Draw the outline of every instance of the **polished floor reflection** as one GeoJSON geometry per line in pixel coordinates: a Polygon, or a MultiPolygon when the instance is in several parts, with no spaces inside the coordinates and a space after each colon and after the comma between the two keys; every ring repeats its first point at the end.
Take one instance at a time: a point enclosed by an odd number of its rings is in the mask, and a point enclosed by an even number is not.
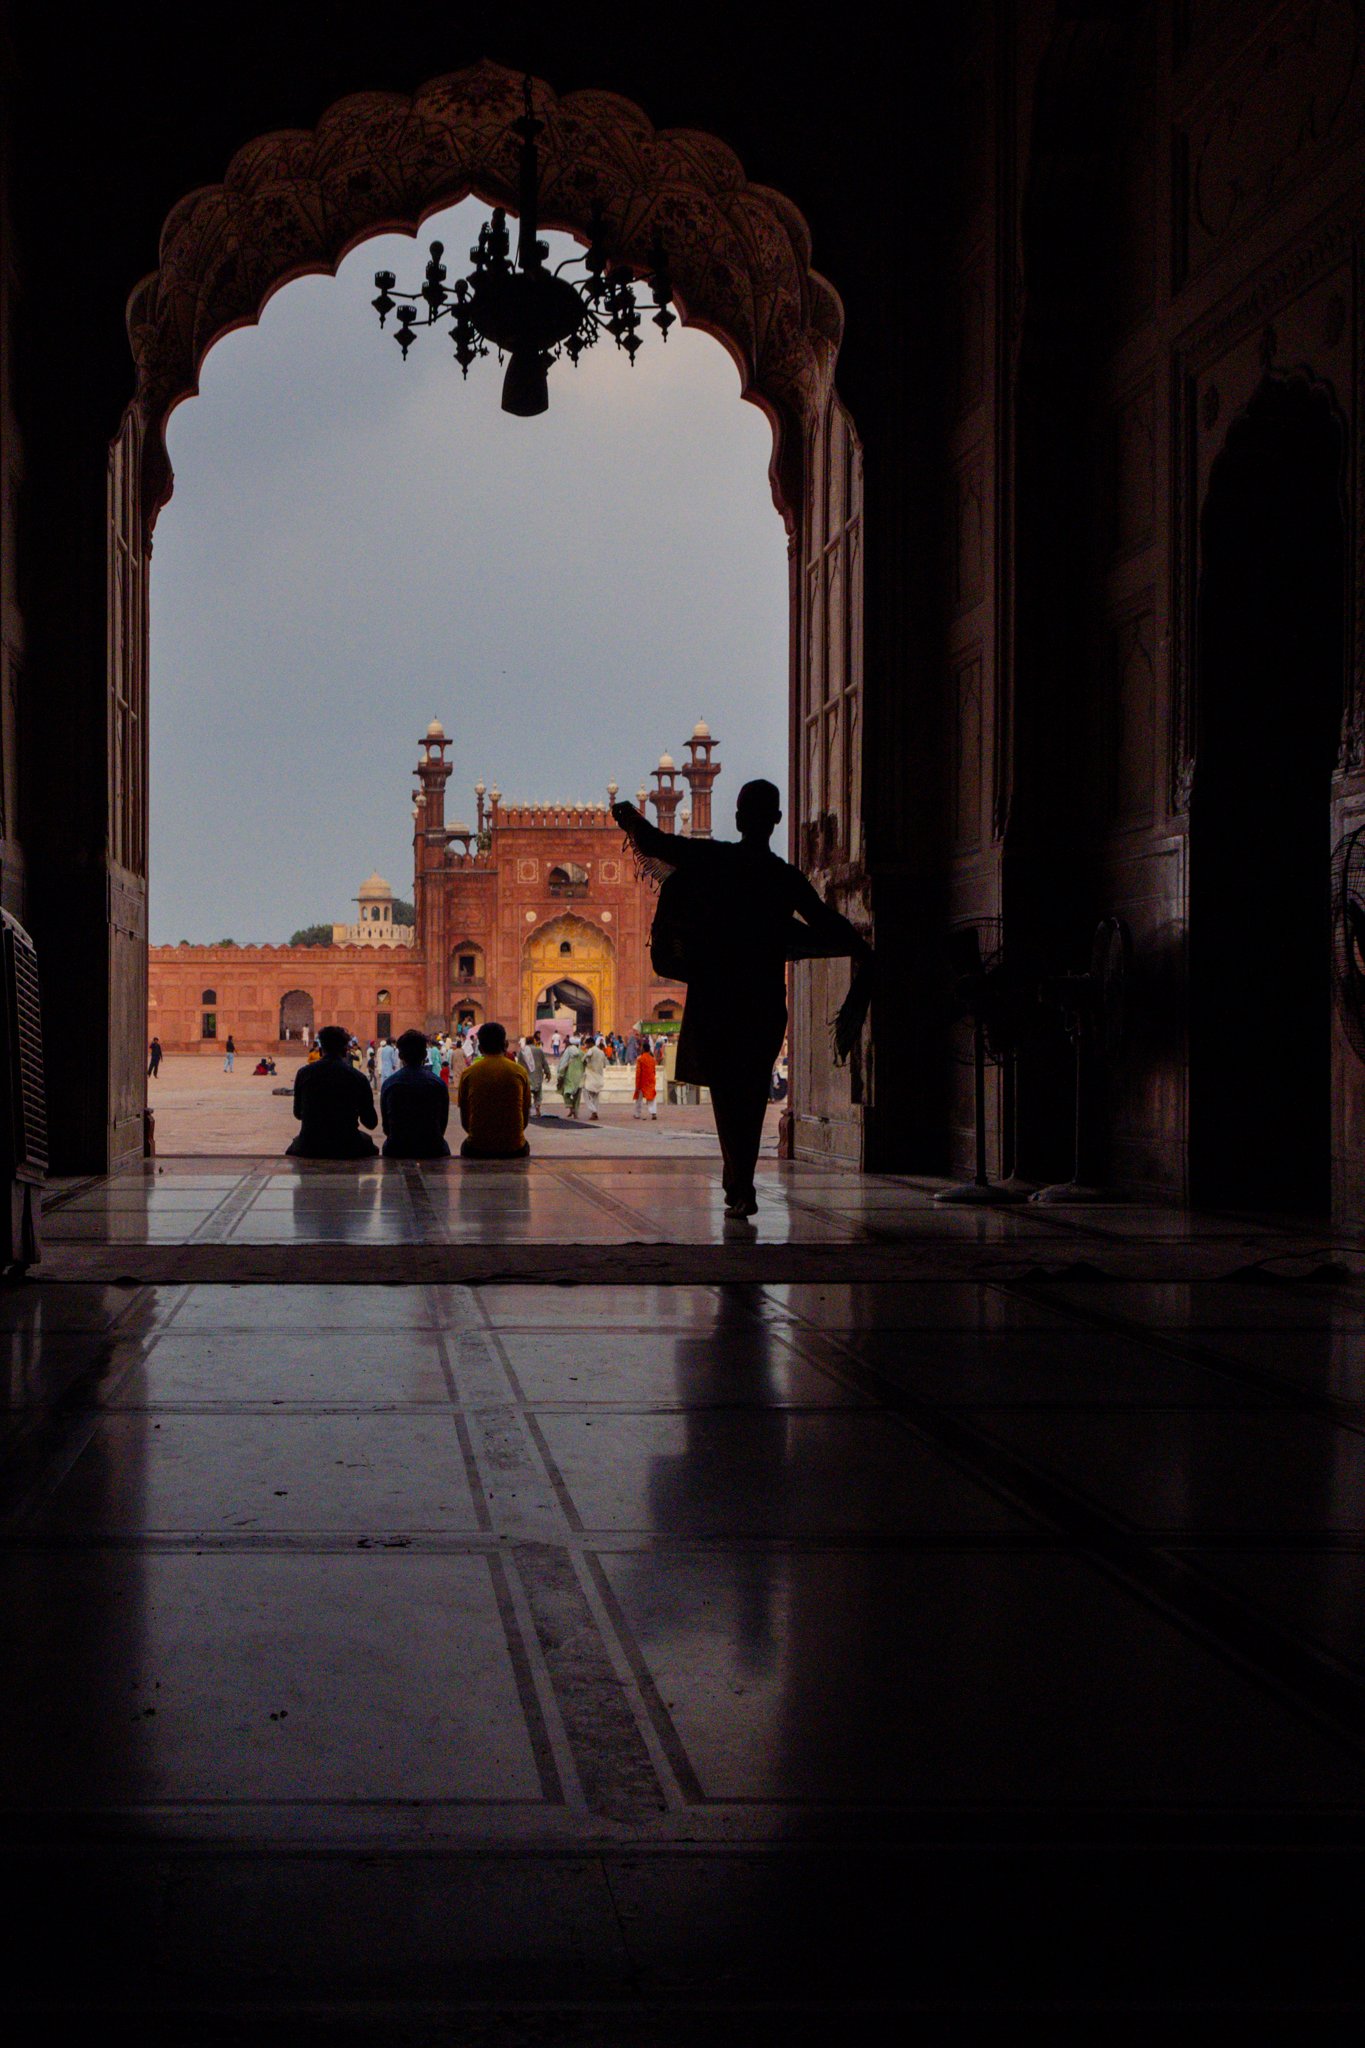
{"type": "MultiPolygon", "coordinates": [[[[923,1188],[782,1173],[764,1191],[777,1246],[809,1231],[809,1278],[747,1282],[636,1284],[622,1208],[673,1234],[720,1229],[704,1174],[656,1174],[649,1187],[525,1182],[483,1210],[483,1229],[617,1231],[616,1283],[387,1284],[379,1251],[367,1284],[155,1284],[131,1267],[120,1285],[38,1280],[0,1294],[5,1494],[0,1775],[11,1864],[25,1873],[11,1976],[22,2011],[124,2012],[207,2039],[239,2037],[244,2015],[291,2014],[291,2038],[386,2039],[439,2040],[477,2013],[487,2040],[693,2041],[743,2015],[749,2040],[803,2039],[838,2016],[1039,2006],[1154,2017],[1287,2004],[1346,2011],[1359,1999],[1358,1943],[1339,1938],[1365,1828],[1365,1290],[1356,1253],[1239,1222],[1187,1218],[1178,1237],[1140,1212],[992,1221],[1055,1249],[993,1277],[964,1277],[946,1224],[940,1276],[852,1282],[819,1277],[850,1232],[937,1230],[923,1188]],[[82,1927],[58,1981],[37,1967],[44,1913],[82,1927]],[[1156,1278],[1175,1241],[1200,1245],[1200,1277],[1156,1278]]],[[[77,1188],[53,1216],[54,1240],[251,1242],[252,1229],[398,1242],[415,1217],[411,1175],[286,1177],[254,1168],[77,1188]]],[[[457,1229],[467,1183],[438,1185],[422,1228],[457,1229]]]]}

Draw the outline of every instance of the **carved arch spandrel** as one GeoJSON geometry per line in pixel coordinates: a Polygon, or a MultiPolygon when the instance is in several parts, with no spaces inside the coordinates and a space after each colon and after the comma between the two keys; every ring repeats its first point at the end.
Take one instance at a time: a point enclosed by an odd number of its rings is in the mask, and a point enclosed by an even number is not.
{"type": "MultiPolygon", "coordinates": [[[[163,229],[159,268],[134,288],[127,321],[138,378],[134,403],[143,431],[143,501],[148,530],[173,489],[164,431],[173,408],[197,390],[200,366],[213,343],[234,328],[254,323],[274,290],[301,274],[333,274],[349,251],[379,232],[416,232],[427,216],[473,192],[489,203],[515,205],[518,143],[511,125],[521,111],[521,75],[486,60],[405,94],[362,92],[335,103],[312,131],[282,131],[256,139],[235,154],[221,184],[189,194],[172,210],[163,229]]],[[[619,253],[644,267],[656,231],[664,235],[682,318],[719,338],[738,363],[744,397],[762,406],[773,427],[772,484],[779,507],[790,522],[799,496],[800,428],[828,396],[844,319],[838,295],[810,265],[810,233],[798,210],[780,194],[748,182],[738,157],[718,138],[688,130],[655,131],[640,107],[613,94],[588,89],[559,97],[537,80],[533,103],[547,126],[540,142],[543,223],[586,237],[593,201],[600,201],[619,253]]]]}

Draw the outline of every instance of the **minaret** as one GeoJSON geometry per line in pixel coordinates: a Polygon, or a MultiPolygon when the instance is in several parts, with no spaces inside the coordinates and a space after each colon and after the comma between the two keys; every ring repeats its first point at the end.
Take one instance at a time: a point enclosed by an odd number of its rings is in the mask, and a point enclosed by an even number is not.
{"type": "Polygon", "coordinates": [[[444,1030],[448,1022],[445,984],[447,961],[445,866],[447,836],[444,821],[445,786],[453,770],[445,754],[450,743],[439,720],[434,717],[419,745],[416,838],[420,865],[416,877],[417,940],[425,955],[426,1009],[424,1028],[429,1032],[444,1030]]]}
{"type": "Polygon", "coordinates": [[[657,768],[653,772],[656,788],[649,798],[656,810],[658,826],[661,831],[671,834],[675,832],[675,815],[684,793],[678,782],[676,765],[668,752],[661,754],[657,768]]]}
{"type": "MultiPolygon", "coordinates": [[[[450,744],[439,721],[433,718],[420,745],[422,750],[416,771],[425,797],[425,827],[429,842],[444,832],[444,805],[445,785],[452,772],[452,765],[446,758],[446,750],[450,744]]],[[[444,849],[442,845],[437,851],[436,863],[443,858],[444,849]]]]}
{"type": "Polygon", "coordinates": [[[713,750],[718,745],[704,720],[699,719],[688,741],[689,759],[681,771],[690,788],[692,798],[690,836],[704,838],[712,837],[712,786],[721,771],[721,764],[713,758],[713,750]]]}

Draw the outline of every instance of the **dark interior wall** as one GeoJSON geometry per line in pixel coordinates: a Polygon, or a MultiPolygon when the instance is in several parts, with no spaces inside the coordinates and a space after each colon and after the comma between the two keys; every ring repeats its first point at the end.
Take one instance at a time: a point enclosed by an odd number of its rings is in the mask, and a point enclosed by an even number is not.
{"type": "MultiPolygon", "coordinates": [[[[1321,386],[1346,432],[1346,598],[1360,586],[1359,419],[1355,409],[1365,106],[1361,21],[1351,6],[1031,4],[998,17],[987,62],[991,176],[975,212],[964,212],[951,271],[965,308],[981,299],[973,276],[987,275],[987,393],[960,445],[944,523],[955,564],[943,581],[941,774],[951,826],[941,842],[949,911],[963,916],[1000,909],[1011,937],[1071,966],[1083,965],[1095,919],[1115,910],[1133,927],[1137,980],[1132,1040],[1107,1096],[1095,1167],[1129,1190],[1177,1200],[1190,1188],[1189,949],[1194,889],[1190,807],[1201,743],[1198,599],[1204,565],[1201,517],[1217,452],[1266,377],[1321,386]]],[[[1037,1179],[1065,1167],[1071,1096],[1062,1061],[1034,1056],[1024,1073],[1023,1166],[1037,1179]]],[[[1361,1129],[1360,1084],[1338,1047],[1334,1116],[1340,1208],[1350,1128],[1361,1129]]],[[[1337,755],[1331,802],[1336,823],[1359,810],[1361,745],[1337,755]]],[[[1360,621],[1356,612],[1323,628],[1346,638],[1340,702],[1353,703],[1360,621]]],[[[960,1111],[950,1137],[963,1164],[967,1123],[960,1111]]],[[[1311,828],[1318,852],[1330,820],[1311,828]]]]}

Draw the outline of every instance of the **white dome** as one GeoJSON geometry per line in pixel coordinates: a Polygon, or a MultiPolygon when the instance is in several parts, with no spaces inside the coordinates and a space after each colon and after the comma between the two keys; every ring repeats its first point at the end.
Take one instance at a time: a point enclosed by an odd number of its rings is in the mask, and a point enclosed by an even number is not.
{"type": "Polygon", "coordinates": [[[703,720],[699,719],[694,728],[691,737],[695,740],[709,740],[712,736],[708,724],[703,720]]]}
{"type": "Polygon", "coordinates": [[[438,719],[433,719],[427,728],[426,739],[430,741],[439,741],[445,738],[443,726],[438,719]]]}
{"type": "Polygon", "coordinates": [[[671,755],[666,752],[661,754],[658,765],[659,769],[665,771],[669,771],[674,769],[676,765],[671,755]]]}
{"type": "Polygon", "coordinates": [[[385,897],[392,897],[392,889],[385,879],[375,872],[362,884],[358,893],[358,898],[385,897]]]}

